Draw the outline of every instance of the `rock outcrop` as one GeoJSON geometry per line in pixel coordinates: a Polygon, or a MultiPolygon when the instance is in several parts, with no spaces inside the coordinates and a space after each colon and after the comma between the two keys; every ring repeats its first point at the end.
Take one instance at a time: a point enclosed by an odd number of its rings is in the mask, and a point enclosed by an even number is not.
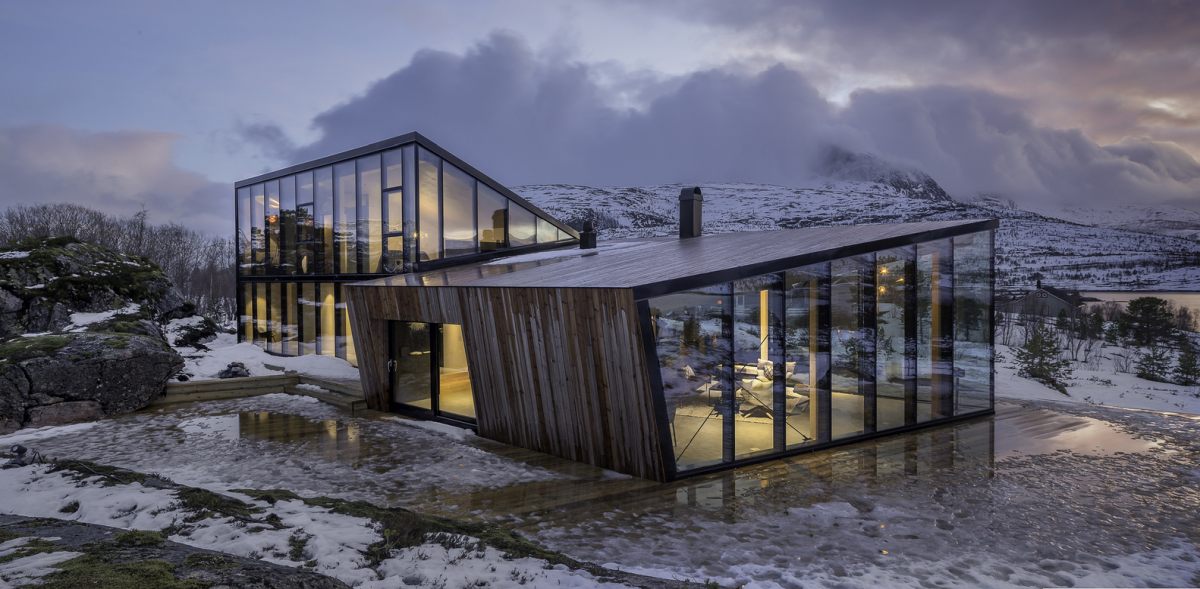
{"type": "Polygon", "coordinates": [[[183,359],[170,347],[159,322],[189,315],[192,311],[162,272],[149,261],[68,239],[51,239],[24,243],[14,248],[0,248],[0,433],[23,427],[62,424],[133,411],[144,407],[162,392],[166,382],[183,367],[183,359]]]}

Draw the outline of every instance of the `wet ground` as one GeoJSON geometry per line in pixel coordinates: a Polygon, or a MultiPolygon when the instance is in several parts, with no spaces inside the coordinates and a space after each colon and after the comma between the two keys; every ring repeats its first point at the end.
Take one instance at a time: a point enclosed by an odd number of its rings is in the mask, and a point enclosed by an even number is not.
{"type": "Polygon", "coordinates": [[[183,483],[218,488],[286,488],[301,492],[401,505],[429,512],[506,521],[523,533],[578,558],[654,574],[762,586],[1127,586],[1200,585],[1200,417],[1041,403],[1000,403],[995,416],[660,485],[457,434],[434,431],[390,418],[354,417],[326,405],[271,396],[160,410],[106,421],[88,430],[29,443],[49,455],[81,458],[169,476],[183,483]]]}

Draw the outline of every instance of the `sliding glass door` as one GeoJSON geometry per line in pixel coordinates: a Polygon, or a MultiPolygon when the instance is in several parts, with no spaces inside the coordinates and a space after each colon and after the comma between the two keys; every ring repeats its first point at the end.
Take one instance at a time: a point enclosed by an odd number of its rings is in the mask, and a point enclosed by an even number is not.
{"type": "Polygon", "coordinates": [[[476,416],[473,395],[461,325],[394,321],[391,324],[391,342],[389,367],[393,403],[398,410],[420,414],[473,422],[476,416]]]}

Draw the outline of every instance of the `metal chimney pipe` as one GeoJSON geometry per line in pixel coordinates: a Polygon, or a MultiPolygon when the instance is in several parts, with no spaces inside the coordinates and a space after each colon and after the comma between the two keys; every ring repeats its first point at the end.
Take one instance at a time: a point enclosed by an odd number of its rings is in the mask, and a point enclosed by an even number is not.
{"type": "Polygon", "coordinates": [[[580,233],[580,249],[595,249],[597,246],[597,234],[594,221],[589,220],[584,223],[583,229],[580,233]]]}
{"type": "Polygon", "coordinates": [[[702,230],[702,209],[703,199],[700,187],[688,187],[682,189],[679,198],[680,207],[679,230],[679,237],[683,239],[701,236],[702,230]]]}

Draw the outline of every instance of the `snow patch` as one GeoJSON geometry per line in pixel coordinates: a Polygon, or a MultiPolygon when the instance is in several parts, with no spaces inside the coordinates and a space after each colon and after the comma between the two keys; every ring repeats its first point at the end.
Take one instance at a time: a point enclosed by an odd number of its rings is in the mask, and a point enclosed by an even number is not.
{"type": "Polygon", "coordinates": [[[205,344],[210,350],[197,352],[189,348],[180,348],[181,355],[185,357],[186,366],[184,371],[191,374],[193,380],[209,380],[217,378],[217,374],[232,362],[242,362],[253,376],[277,375],[292,372],[317,378],[340,380],[359,380],[358,369],[341,359],[332,356],[316,355],[307,355],[290,357],[270,355],[262,348],[249,343],[237,343],[235,334],[219,333],[214,340],[205,344]],[[282,367],[283,371],[266,367],[282,367]]]}
{"type": "MultiPolygon", "coordinates": [[[[0,587],[10,587],[37,584],[38,579],[57,571],[57,565],[82,555],[82,553],[67,551],[37,553],[3,562],[0,566],[0,587]]],[[[17,552],[26,544],[38,538],[32,537],[21,537],[0,544],[0,560],[10,556],[17,552]]],[[[48,541],[58,538],[39,538],[48,541]]]]}
{"type": "Polygon", "coordinates": [[[141,306],[136,303],[132,303],[122,308],[103,312],[87,313],[75,313],[71,314],[70,319],[71,324],[65,329],[68,331],[83,331],[87,326],[112,319],[115,315],[127,315],[139,313],[141,306]]]}
{"type": "Polygon", "coordinates": [[[66,425],[24,429],[14,433],[0,437],[0,446],[6,446],[16,444],[23,444],[47,438],[76,433],[93,428],[99,423],[95,422],[84,422],[66,425]]]}
{"type": "Polygon", "coordinates": [[[27,251],[7,251],[5,252],[0,252],[0,260],[7,260],[20,259],[27,258],[31,253],[27,251]]]}

